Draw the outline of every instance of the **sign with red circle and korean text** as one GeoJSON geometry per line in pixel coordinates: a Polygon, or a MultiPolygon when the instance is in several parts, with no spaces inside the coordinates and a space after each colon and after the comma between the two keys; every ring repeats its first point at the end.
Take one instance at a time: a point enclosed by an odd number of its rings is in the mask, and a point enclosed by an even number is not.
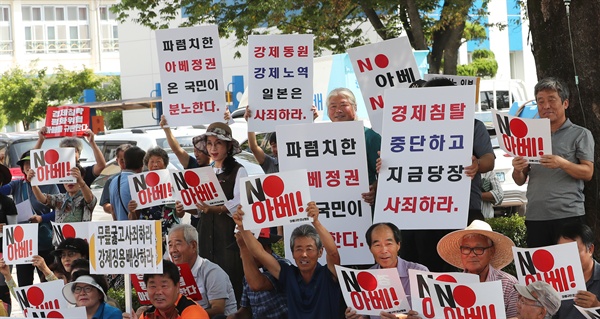
{"type": "Polygon", "coordinates": [[[88,237],[89,222],[60,223],[51,222],[53,231],[53,243],[56,247],[64,240],[68,238],[80,238],[84,239],[88,242],[89,235],[88,237]]]}
{"type": "Polygon", "coordinates": [[[31,160],[30,158],[31,167],[35,172],[35,174],[31,181],[31,185],[37,186],[42,185],[49,185],[71,183],[76,183],[76,179],[71,174],[71,169],[76,166],[75,155],[75,148],[57,148],[55,149],[41,149],[31,150],[31,160]]]}
{"type": "Polygon", "coordinates": [[[175,171],[171,171],[171,176],[173,188],[173,197],[181,202],[185,209],[196,209],[195,203],[202,201],[211,206],[218,205],[222,205],[226,203],[227,199],[217,178],[212,167],[206,167],[175,171]]]}
{"type": "Polygon", "coordinates": [[[542,155],[552,155],[551,131],[549,119],[529,119],[516,117],[501,113],[496,110],[492,109],[493,121],[497,136],[498,143],[501,149],[513,156],[521,156],[528,160],[529,163],[539,163],[542,155]]]}
{"type": "Polygon", "coordinates": [[[32,257],[38,254],[38,224],[36,223],[28,224],[6,225],[3,228],[3,236],[2,247],[3,251],[2,256],[7,265],[30,264],[32,263],[32,257]]]}
{"type": "Polygon", "coordinates": [[[44,309],[28,308],[24,310],[24,313],[27,313],[27,318],[53,318],[76,319],[87,319],[86,307],[80,307],[68,308],[56,309],[48,310],[44,309]]]}
{"type": "Polygon", "coordinates": [[[53,310],[66,309],[69,305],[62,293],[62,289],[65,283],[61,280],[52,280],[54,281],[45,282],[23,287],[15,287],[15,298],[23,310],[25,315],[28,316],[27,309],[31,308],[45,310],[53,310]]]}
{"type": "Polygon", "coordinates": [[[137,209],[140,209],[160,205],[171,204],[175,202],[172,189],[171,174],[166,168],[161,170],[157,170],[128,175],[129,186],[132,200],[137,202],[137,209]]]}

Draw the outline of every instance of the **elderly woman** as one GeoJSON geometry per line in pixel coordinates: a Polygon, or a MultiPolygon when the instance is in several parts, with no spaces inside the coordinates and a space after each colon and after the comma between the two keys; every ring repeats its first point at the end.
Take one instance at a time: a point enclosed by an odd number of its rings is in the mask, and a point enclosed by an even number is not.
{"type": "Polygon", "coordinates": [[[547,319],[552,318],[553,315],[556,314],[561,304],[561,299],[559,294],[552,286],[545,282],[541,281],[536,281],[526,286],[518,284],[514,286],[519,295],[517,306],[517,319],[547,319]]]}
{"type": "Polygon", "coordinates": [[[122,319],[122,312],[118,309],[106,303],[107,297],[106,293],[108,286],[104,278],[100,275],[92,275],[85,271],[78,271],[74,273],[74,280],[63,287],[62,292],[65,298],[69,303],[77,306],[86,308],[87,319],[122,319]]]}
{"type": "MultiPolygon", "coordinates": [[[[243,270],[239,251],[227,249],[229,245],[236,245],[234,234],[235,225],[232,216],[240,202],[239,179],[247,176],[246,169],[232,157],[241,152],[239,142],[233,138],[231,128],[226,124],[219,122],[215,122],[208,127],[206,132],[198,142],[204,142],[209,156],[214,160],[211,164],[228,201],[223,205],[216,205],[212,206],[202,201],[195,204],[200,215],[197,227],[199,235],[199,255],[219,265],[229,276],[233,286],[237,300],[239,301],[242,293],[243,270]]],[[[178,205],[178,212],[183,210],[183,205],[178,205]]]]}

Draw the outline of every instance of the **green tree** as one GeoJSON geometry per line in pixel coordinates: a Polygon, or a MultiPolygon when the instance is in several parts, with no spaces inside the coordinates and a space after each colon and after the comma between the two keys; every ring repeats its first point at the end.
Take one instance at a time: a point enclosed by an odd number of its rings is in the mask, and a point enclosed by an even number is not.
{"type": "Polygon", "coordinates": [[[28,130],[31,123],[44,118],[46,108],[48,104],[45,92],[47,87],[46,78],[46,69],[33,69],[30,71],[25,71],[19,68],[14,68],[5,72],[0,79],[0,107],[2,114],[0,125],[3,126],[7,123],[13,123],[22,122],[25,130],[28,130]]]}
{"type": "MultiPolygon", "coordinates": [[[[438,73],[442,68],[446,74],[456,74],[458,51],[474,0],[361,0],[357,1],[343,0],[267,0],[263,1],[199,0],[121,0],[119,4],[112,7],[119,20],[124,21],[130,18],[133,22],[156,29],[168,27],[169,23],[175,19],[184,7],[189,17],[181,26],[191,26],[203,23],[218,24],[221,37],[235,36],[237,45],[246,45],[249,35],[268,33],[276,28],[284,33],[302,33],[314,35],[315,53],[320,54],[324,49],[335,53],[344,53],[348,48],[366,44],[367,40],[360,26],[365,23],[369,23],[381,38],[385,40],[397,37],[405,32],[415,50],[430,50],[429,59],[430,73],[438,73]],[[434,12],[440,12],[439,17],[432,17],[434,12]]],[[[484,8],[489,0],[483,0],[484,8]]]]}
{"type": "Polygon", "coordinates": [[[95,74],[92,69],[89,69],[85,67],[80,71],[74,71],[68,70],[62,66],[60,66],[55,69],[55,73],[48,78],[48,88],[46,92],[46,97],[49,104],[55,106],[64,104],[77,103],[82,96],[84,89],[94,89],[98,88],[102,85],[103,77],[95,74]]]}
{"type": "MultiPolygon", "coordinates": [[[[104,85],[96,91],[96,95],[97,101],[104,101],[121,100],[121,85],[120,76],[107,76],[104,85]]],[[[102,114],[105,118],[105,126],[109,129],[117,129],[123,127],[123,118],[122,111],[113,111],[109,112],[102,112],[102,114]]]]}
{"type": "Polygon", "coordinates": [[[472,56],[472,62],[468,64],[464,65],[459,65],[457,69],[457,75],[473,76],[482,77],[482,78],[487,77],[491,78],[495,76],[497,72],[498,66],[494,53],[492,51],[483,49],[473,51],[472,56]]]}

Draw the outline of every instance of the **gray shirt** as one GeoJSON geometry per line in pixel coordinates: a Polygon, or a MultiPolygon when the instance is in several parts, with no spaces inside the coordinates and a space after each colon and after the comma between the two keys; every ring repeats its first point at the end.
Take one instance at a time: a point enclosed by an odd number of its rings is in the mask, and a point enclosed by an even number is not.
{"type": "MultiPolygon", "coordinates": [[[[536,221],[553,220],[580,216],[585,214],[584,203],[584,182],[574,178],[561,169],[550,169],[538,164],[532,164],[529,173],[529,179],[527,191],[527,197],[528,201],[526,213],[526,220],[536,221]]],[[[594,162],[594,142],[591,132],[587,129],[574,124],[568,119],[556,132],[552,133],[552,154],[560,156],[573,163],[579,164],[581,160],[594,162]]]]}
{"type": "Polygon", "coordinates": [[[271,156],[265,154],[265,157],[263,163],[261,164],[260,165],[263,170],[265,174],[275,173],[279,173],[278,158],[271,156]]]}
{"type": "Polygon", "coordinates": [[[237,304],[233,288],[229,278],[225,271],[216,264],[208,260],[198,256],[195,263],[191,268],[191,271],[197,284],[202,296],[202,300],[196,300],[197,303],[205,309],[210,309],[211,306],[208,300],[225,299],[225,309],[224,313],[226,316],[235,313],[237,310],[237,304]]]}

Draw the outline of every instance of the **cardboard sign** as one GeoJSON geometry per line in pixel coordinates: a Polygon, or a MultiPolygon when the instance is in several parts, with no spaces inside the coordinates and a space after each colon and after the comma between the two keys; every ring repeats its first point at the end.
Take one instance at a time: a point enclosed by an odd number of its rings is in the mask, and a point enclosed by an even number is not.
{"type": "Polygon", "coordinates": [[[437,318],[451,319],[456,318],[476,318],[480,319],[491,318],[506,318],[505,308],[501,281],[482,282],[472,283],[451,283],[443,282],[427,278],[426,280],[429,287],[434,311],[437,318]]]}
{"type": "Polygon", "coordinates": [[[587,319],[600,319],[600,307],[588,308],[584,308],[576,305],[572,305],[587,319]]]}
{"type": "Polygon", "coordinates": [[[474,86],[462,86],[460,87],[439,87],[385,90],[386,103],[381,146],[381,157],[382,165],[379,173],[374,222],[390,222],[400,225],[402,229],[461,229],[466,227],[470,200],[471,179],[462,171],[472,163],[474,120],[474,86]]]}
{"type": "Polygon", "coordinates": [[[27,199],[15,205],[17,210],[18,215],[17,218],[17,223],[28,223],[30,218],[34,215],[30,199],[27,199]]]}
{"type": "Polygon", "coordinates": [[[90,270],[91,274],[129,274],[162,273],[162,233],[160,221],[136,220],[138,221],[123,221],[116,223],[112,221],[104,222],[93,222],[89,223],[90,270]]]}
{"type": "Polygon", "coordinates": [[[66,309],[69,305],[62,293],[62,289],[65,283],[61,280],[55,280],[53,281],[45,282],[23,287],[16,287],[15,290],[16,299],[22,308],[25,315],[28,316],[27,309],[32,308],[46,310],[51,310],[66,309]]]}
{"type": "Polygon", "coordinates": [[[249,78],[248,87],[250,88],[248,97],[252,115],[248,121],[248,132],[261,132],[275,131],[276,125],[306,123],[313,123],[311,108],[313,101],[313,34],[295,34],[293,35],[249,35],[248,40],[248,68],[249,78]]]}
{"type": "Polygon", "coordinates": [[[239,182],[240,188],[240,203],[246,215],[243,221],[244,229],[259,229],[275,226],[311,222],[312,218],[307,217],[305,208],[307,203],[311,201],[306,169],[272,174],[241,178],[239,182]]]}
{"type": "Polygon", "coordinates": [[[75,148],[58,148],[45,150],[39,149],[35,150],[31,150],[31,167],[35,172],[35,174],[31,181],[31,185],[39,186],[40,185],[49,185],[69,183],[76,183],[76,179],[71,176],[71,168],[76,167],[75,154],[75,148]]]}
{"type": "Polygon", "coordinates": [[[518,282],[524,286],[536,281],[544,281],[551,285],[561,296],[562,300],[573,299],[578,290],[587,290],[580,259],[578,247],[576,242],[570,242],[568,243],[536,248],[523,248],[513,247],[513,253],[518,282]]]}
{"type": "Polygon", "coordinates": [[[53,231],[53,244],[57,246],[64,240],[68,238],[81,238],[87,241],[89,237],[88,234],[89,227],[88,222],[61,223],[51,222],[53,231]]]}
{"type": "Polygon", "coordinates": [[[173,197],[181,202],[185,209],[196,209],[195,203],[202,201],[212,206],[225,204],[227,199],[217,178],[212,167],[204,167],[178,171],[171,171],[172,184],[174,188],[173,193],[173,197]]]}
{"type": "Polygon", "coordinates": [[[397,38],[359,47],[348,49],[348,54],[358,81],[373,130],[381,134],[382,130],[382,120],[384,116],[384,105],[386,105],[384,99],[384,90],[391,88],[408,88],[412,82],[421,79],[420,73],[407,36],[402,36],[397,38]]]}
{"type": "Polygon", "coordinates": [[[7,265],[28,264],[32,264],[32,257],[38,254],[38,224],[36,223],[28,224],[6,225],[3,228],[3,240],[2,245],[3,251],[2,255],[7,265]]]}
{"type": "MultiPolygon", "coordinates": [[[[189,264],[181,264],[176,266],[179,268],[181,277],[180,278],[179,287],[180,293],[190,298],[195,301],[201,300],[202,296],[190,268],[189,264]]],[[[146,286],[143,280],[143,274],[131,274],[131,281],[134,288],[137,294],[140,304],[145,305],[150,305],[151,303],[150,299],[149,299],[146,286]]]]}
{"type": "Polygon", "coordinates": [[[137,209],[174,203],[175,199],[173,196],[171,177],[171,173],[166,168],[161,170],[157,170],[128,175],[129,185],[132,200],[137,201],[137,209]]]}
{"type": "Polygon", "coordinates": [[[44,310],[32,308],[27,308],[24,312],[28,313],[26,318],[57,318],[80,319],[87,319],[86,307],[75,307],[73,308],[66,308],[50,310],[44,310]]]}
{"type": "Polygon", "coordinates": [[[538,163],[543,155],[552,155],[550,119],[530,119],[515,117],[500,113],[496,110],[492,110],[494,126],[497,134],[499,146],[506,152],[513,156],[521,156],[527,159],[529,163],[538,163]]]}
{"type": "Polygon", "coordinates": [[[408,269],[411,290],[410,295],[412,309],[418,312],[421,317],[431,319],[437,317],[432,303],[431,290],[426,279],[427,278],[443,282],[460,283],[475,283],[479,282],[479,277],[474,274],[453,272],[449,273],[431,272],[421,271],[413,269],[408,269]]]}
{"type": "Polygon", "coordinates": [[[155,30],[162,90],[162,100],[165,116],[170,126],[176,126],[206,124],[223,120],[226,105],[225,96],[226,87],[223,81],[222,61],[220,51],[218,28],[215,24],[195,27],[155,30]]]}
{"type": "Polygon", "coordinates": [[[382,269],[356,270],[335,265],[339,284],[345,301],[348,306],[356,310],[357,314],[364,315],[379,315],[381,311],[396,314],[407,313],[410,309],[405,293],[396,268],[382,269]]]}
{"type": "MultiPolygon", "coordinates": [[[[364,239],[364,235],[371,224],[371,207],[362,200],[362,194],[368,191],[369,183],[366,159],[364,127],[361,121],[288,125],[277,126],[277,137],[279,148],[280,171],[283,172],[308,168],[307,176],[311,199],[315,201],[320,211],[319,220],[332,235],[342,259],[342,264],[373,264],[373,258],[364,239]]],[[[292,231],[297,225],[284,226],[284,242],[288,243],[292,231]]],[[[293,260],[290,248],[286,244],[286,255],[288,259],[293,260]]],[[[325,253],[320,261],[325,264],[325,253]]]]}
{"type": "Polygon", "coordinates": [[[46,138],[69,136],[84,136],[87,129],[90,129],[90,111],[89,107],[79,106],[61,106],[59,107],[47,107],[45,126],[47,127],[47,131],[45,135],[46,138]]]}

